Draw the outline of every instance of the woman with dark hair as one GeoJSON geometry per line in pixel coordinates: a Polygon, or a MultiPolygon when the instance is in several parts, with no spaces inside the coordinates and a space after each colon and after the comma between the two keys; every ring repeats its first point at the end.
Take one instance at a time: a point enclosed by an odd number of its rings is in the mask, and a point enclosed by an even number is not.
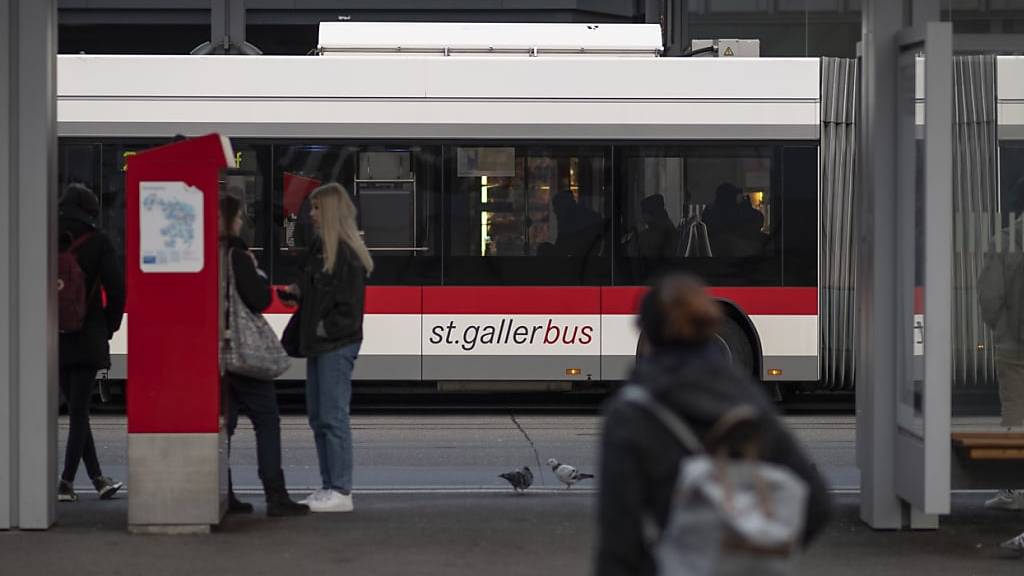
{"type": "MultiPolygon", "coordinates": [[[[101,499],[111,499],[124,484],[102,475],[89,422],[89,410],[98,371],[111,368],[109,340],[119,330],[124,312],[125,296],[124,277],[117,252],[108,235],[99,226],[100,203],[91,190],[82,185],[73,184],[66,187],[59,201],[58,235],[60,255],[73,257],[84,278],[85,308],[80,325],[59,333],[59,377],[60,389],[67,403],[69,426],[64,465],[58,488],[58,501],[75,502],[78,498],[73,486],[79,463],[84,459],[88,474],[101,499]]],[[[65,288],[62,277],[57,291],[65,288]]]]}
{"type": "MultiPolygon", "coordinates": [[[[281,464],[281,441],[279,409],[274,382],[227,373],[224,377],[228,434],[230,439],[236,429],[240,409],[244,409],[252,422],[256,436],[258,472],[264,488],[268,516],[295,516],[309,513],[308,507],[292,501],[286,489],[284,475],[281,464]]],[[[260,313],[271,304],[271,285],[266,275],[258,268],[256,260],[240,236],[243,223],[241,201],[233,196],[224,196],[220,202],[222,244],[225,259],[231,267],[232,276],[241,300],[253,312],[260,313]]],[[[229,470],[229,512],[252,513],[252,506],[239,500],[234,494],[229,470]]],[[[227,296],[229,287],[224,288],[227,296]]]]}
{"type": "MultiPolygon", "coordinates": [[[[761,459],[788,467],[807,483],[809,495],[804,535],[805,543],[820,531],[828,516],[829,500],[824,482],[812,464],[775,414],[774,406],[755,382],[732,366],[722,347],[716,344],[716,331],[723,315],[719,304],[708,296],[704,286],[697,278],[675,273],[658,281],[642,302],[639,323],[650,344],[651,355],[636,367],[630,385],[641,387],[648,395],[688,424],[702,439],[724,414],[744,404],[753,407],[760,415],[761,459]]],[[[663,425],[635,404],[616,397],[607,404],[602,439],[599,508],[599,544],[595,571],[601,576],[640,576],[656,574],[652,541],[666,526],[681,459],[691,455],[663,425]]]]}

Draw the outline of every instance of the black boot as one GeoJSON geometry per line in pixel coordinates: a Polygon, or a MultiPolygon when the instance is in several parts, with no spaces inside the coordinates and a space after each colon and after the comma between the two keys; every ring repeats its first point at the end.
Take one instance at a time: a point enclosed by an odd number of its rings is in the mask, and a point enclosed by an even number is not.
{"type": "Polygon", "coordinates": [[[237,513],[248,514],[253,512],[254,508],[252,504],[246,503],[239,500],[233,490],[233,486],[231,476],[231,472],[229,469],[228,474],[229,487],[228,485],[228,513],[237,513]]]}
{"type": "Polygon", "coordinates": [[[308,506],[293,501],[285,488],[283,471],[270,481],[264,480],[264,488],[266,495],[268,517],[279,517],[300,516],[309,514],[309,510],[308,506]]]}

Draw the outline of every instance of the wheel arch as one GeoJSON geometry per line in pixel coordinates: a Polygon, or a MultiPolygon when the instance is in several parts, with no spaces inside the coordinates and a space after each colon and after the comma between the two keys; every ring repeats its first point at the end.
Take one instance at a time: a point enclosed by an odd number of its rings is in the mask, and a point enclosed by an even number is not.
{"type": "Polygon", "coordinates": [[[759,381],[764,380],[763,371],[763,350],[761,341],[757,330],[749,316],[732,300],[725,298],[715,298],[715,300],[721,304],[726,315],[731,319],[737,323],[746,335],[751,345],[754,357],[754,366],[755,374],[752,375],[759,381]]]}
{"type": "MultiPolygon", "coordinates": [[[[754,372],[753,376],[759,381],[763,380],[763,351],[761,341],[755,326],[747,314],[734,302],[725,298],[714,298],[721,304],[726,315],[740,326],[749,340],[753,352],[754,372]]],[[[638,361],[644,355],[646,339],[642,329],[638,338],[636,356],[638,361]]]]}

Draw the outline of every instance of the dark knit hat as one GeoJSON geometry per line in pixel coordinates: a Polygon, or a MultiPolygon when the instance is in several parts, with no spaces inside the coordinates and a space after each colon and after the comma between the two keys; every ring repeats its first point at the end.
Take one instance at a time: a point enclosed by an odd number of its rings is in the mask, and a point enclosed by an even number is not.
{"type": "Polygon", "coordinates": [[[77,220],[93,226],[97,226],[100,213],[99,201],[94,193],[87,187],[81,184],[69,184],[64,190],[59,201],[59,217],[77,220]]]}

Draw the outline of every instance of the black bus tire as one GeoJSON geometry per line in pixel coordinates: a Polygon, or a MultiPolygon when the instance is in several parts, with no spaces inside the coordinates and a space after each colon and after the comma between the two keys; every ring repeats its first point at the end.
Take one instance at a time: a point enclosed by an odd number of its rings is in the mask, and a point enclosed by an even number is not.
{"type": "MultiPolygon", "coordinates": [[[[760,380],[760,375],[755,373],[755,362],[753,346],[745,331],[735,320],[727,316],[722,319],[716,338],[716,343],[722,347],[724,353],[729,359],[730,363],[736,364],[744,371],[750,374],[756,379],[760,380]]],[[[650,346],[645,334],[641,333],[638,340],[636,354],[637,361],[650,354],[650,346]]]]}
{"type": "Polygon", "coordinates": [[[731,317],[726,316],[722,320],[717,333],[720,342],[728,352],[731,362],[745,372],[760,380],[760,374],[755,374],[755,360],[753,346],[745,330],[731,317]]]}

